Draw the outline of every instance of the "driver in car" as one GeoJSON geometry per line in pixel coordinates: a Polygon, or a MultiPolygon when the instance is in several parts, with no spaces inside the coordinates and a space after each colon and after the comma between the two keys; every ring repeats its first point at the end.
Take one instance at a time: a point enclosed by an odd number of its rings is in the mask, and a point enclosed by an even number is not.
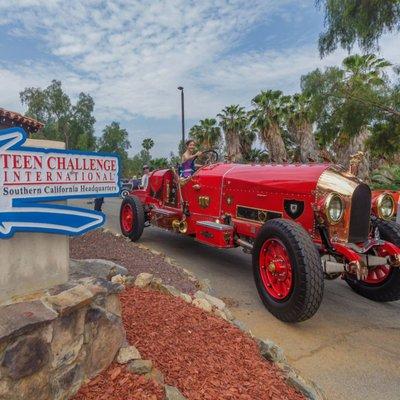
{"type": "Polygon", "coordinates": [[[182,163],[180,167],[179,174],[180,178],[188,178],[193,175],[196,169],[195,160],[198,157],[203,153],[199,151],[195,153],[196,145],[195,140],[189,140],[185,142],[186,146],[186,150],[182,156],[182,163]]]}

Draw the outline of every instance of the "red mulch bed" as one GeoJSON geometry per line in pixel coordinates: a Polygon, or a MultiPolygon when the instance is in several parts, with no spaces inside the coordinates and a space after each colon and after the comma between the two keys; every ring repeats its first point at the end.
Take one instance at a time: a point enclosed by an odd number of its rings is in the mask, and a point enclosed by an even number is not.
{"type": "MultiPolygon", "coordinates": [[[[225,321],[188,304],[181,299],[157,292],[131,287],[120,295],[123,308],[123,320],[129,342],[138,348],[143,358],[152,360],[154,365],[164,374],[166,384],[178,387],[189,400],[304,400],[303,396],[285,383],[280,371],[272,364],[262,359],[253,340],[238,329],[225,321]]],[[[81,388],[73,400],[162,400],[164,391],[161,386],[153,381],[129,372],[126,367],[113,364],[108,369],[81,388]]]]}
{"type": "Polygon", "coordinates": [[[195,283],[189,279],[188,275],[178,268],[171,265],[165,261],[163,256],[153,254],[149,251],[140,248],[127,240],[123,237],[118,237],[109,232],[105,233],[100,230],[95,230],[84,235],[70,239],[70,257],[74,259],[103,259],[112,261],[127,268],[130,274],[135,277],[142,272],[148,272],[153,274],[162,279],[163,283],[173,285],[181,291],[187,293],[194,293],[197,289],[195,283]]]}
{"type": "Polygon", "coordinates": [[[112,364],[108,369],[100,374],[86,385],[82,386],[78,392],[71,400],[163,400],[164,396],[164,389],[157,383],[142,376],[134,374],[127,370],[125,366],[120,366],[112,364]]]}
{"type": "Polygon", "coordinates": [[[227,322],[190,305],[179,299],[154,291],[147,291],[133,287],[121,294],[123,309],[123,319],[127,334],[128,341],[139,349],[143,358],[151,359],[156,367],[163,372],[167,384],[177,386],[189,400],[289,400],[299,400],[305,398],[286,384],[278,369],[262,359],[258,352],[256,343],[249,337],[227,322]]]}

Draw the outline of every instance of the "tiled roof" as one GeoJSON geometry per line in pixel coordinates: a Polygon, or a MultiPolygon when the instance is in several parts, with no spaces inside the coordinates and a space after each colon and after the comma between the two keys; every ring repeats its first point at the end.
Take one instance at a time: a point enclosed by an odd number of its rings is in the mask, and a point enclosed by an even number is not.
{"type": "Polygon", "coordinates": [[[36,131],[42,129],[44,126],[44,124],[32,118],[24,116],[22,114],[4,109],[0,107],[0,118],[5,117],[19,124],[24,125],[36,131]]]}

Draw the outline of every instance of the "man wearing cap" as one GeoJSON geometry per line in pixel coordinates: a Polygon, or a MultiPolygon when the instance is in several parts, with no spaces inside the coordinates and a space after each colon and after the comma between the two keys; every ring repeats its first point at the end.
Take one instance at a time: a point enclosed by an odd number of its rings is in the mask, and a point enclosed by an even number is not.
{"type": "Polygon", "coordinates": [[[143,174],[141,180],[141,188],[146,189],[148,185],[149,173],[150,172],[149,167],[148,165],[144,165],[143,168],[143,174]]]}

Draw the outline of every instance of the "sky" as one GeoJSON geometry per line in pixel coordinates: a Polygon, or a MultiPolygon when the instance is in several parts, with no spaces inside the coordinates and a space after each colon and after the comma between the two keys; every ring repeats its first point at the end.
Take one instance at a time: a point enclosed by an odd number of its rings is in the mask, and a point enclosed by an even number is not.
{"type": "MultiPolygon", "coordinates": [[[[152,137],[156,143],[152,153],[154,157],[168,156],[171,151],[176,149],[181,136],[179,85],[184,87],[187,130],[200,119],[213,117],[227,105],[239,104],[249,108],[252,98],[263,89],[280,89],[287,93],[298,92],[300,76],[316,68],[339,64],[348,53],[339,50],[321,60],[317,48],[318,37],[323,28],[323,15],[321,10],[315,9],[315,0],[111,0],[107,1],[89,0],[0,0],[0,107],[21,112],[25,111],[19,100],[19,92],[26,87],[47,87],[53,79],[61,80],[65,91],[74,99],[83,91],[90,94],[95,100],[96,134],[100,135],[105,125],[117,120],[128,131],[132,146],[130,154],[138,153],[143,138],[152,137]]],[[[396,64],[400,63],[400,35],[387,35],[381,39],[380,54],[396,64]]]]}

